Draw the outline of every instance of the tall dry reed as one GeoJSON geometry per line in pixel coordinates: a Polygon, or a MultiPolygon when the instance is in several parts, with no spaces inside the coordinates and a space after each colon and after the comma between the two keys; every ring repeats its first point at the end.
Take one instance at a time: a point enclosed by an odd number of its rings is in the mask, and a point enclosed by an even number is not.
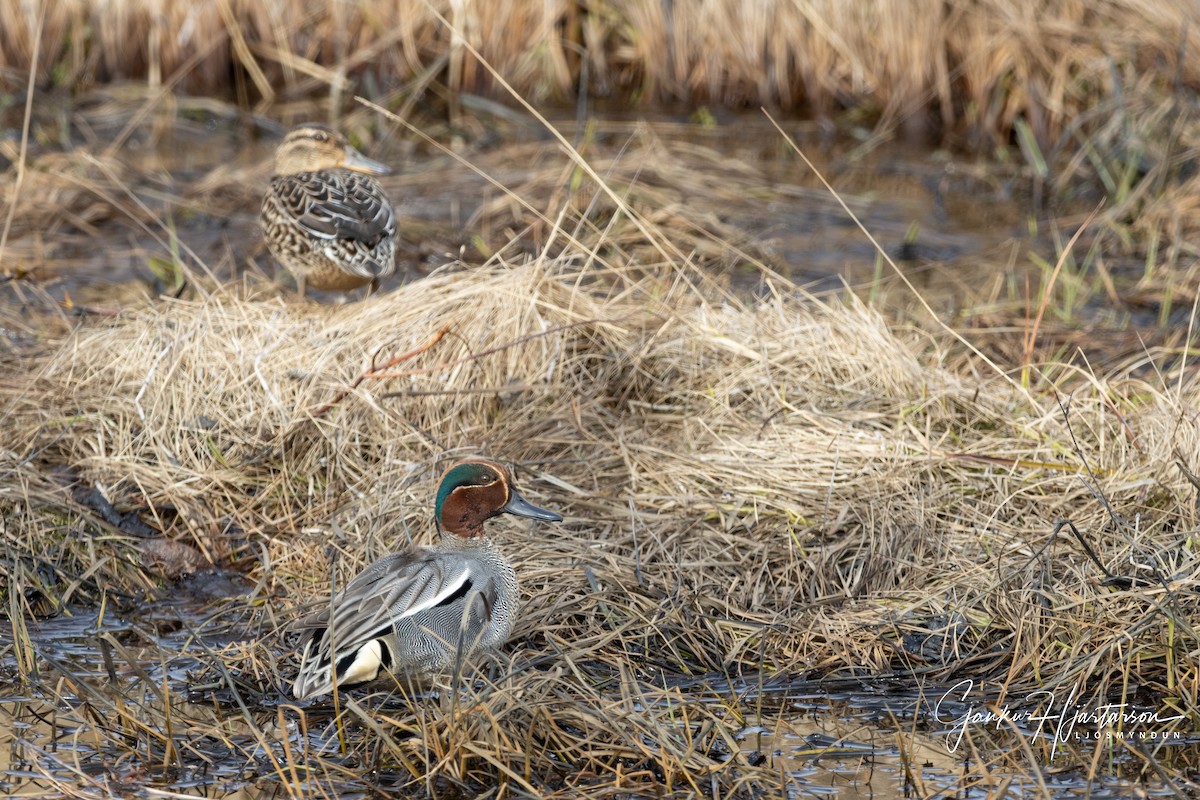
{"type": "Polygon", "coordinates": [[[223,0],[213,3],[137,0],[26,2],[7,0],[0,4],[0,66],[11,90],[21,86],[30,64],[36,32],[42,26],[39,81],[76,88],[130,77],[181,88],[193,94],[233,94],[265,103],[317,91],[420,92],[431,68],[448,90],[506,96],[469,50],[473,48],[523,96],[535,101],[570,99],[585,83],[587,92],[649,105],[675,101],[745,107],[811,108],[827,114],[849,107],[918,133],[963,132],[1006,143],[1017,120],[1026,122],[1046,149],[1086,110],[1154,75],[1157,83],[1195,88],[1200,82],[1200,12],[1194,4],[1163,0],[943,2],[936,0],[847,3],[825,0],[661,3],[656,0],[463,2],[400,0],[348,3],[332,0],[223,0]]]}

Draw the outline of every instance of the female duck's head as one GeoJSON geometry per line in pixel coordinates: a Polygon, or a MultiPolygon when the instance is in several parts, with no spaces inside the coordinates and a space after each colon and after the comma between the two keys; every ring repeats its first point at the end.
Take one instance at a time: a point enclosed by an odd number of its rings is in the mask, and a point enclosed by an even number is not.
{"type": "Polygon", "coordinates": [[[392,171],[389,167],[366,157],[350,144],[342,134],[326,126],[313,123],[306,123],[291,130],[276,150],[274,171],[276,175],[290,175],[327,169],[341,168],[376,175],[388,174],[392,171]]]}

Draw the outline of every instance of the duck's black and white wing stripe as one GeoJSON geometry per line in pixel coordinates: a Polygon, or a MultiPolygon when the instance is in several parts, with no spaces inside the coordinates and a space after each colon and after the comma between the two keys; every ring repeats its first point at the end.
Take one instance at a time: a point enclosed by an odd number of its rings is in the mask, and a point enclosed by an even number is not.
{"type": "Polygon", "coordinates": [[[304,633],[300,669],[294,685],[294,696],[301,699],[333,691],[332,664],[336,666],[339,685],[355,685],[375,679],[380,671],[391,666],[386,644],[379,640],[392,634],[395,621],[429,610],[458,598],[472,589],[472,562],[427,551],[394,554],[381,560],[356,577],[332,602],[330,606],[301,621],[296,627],[304,633]]]}

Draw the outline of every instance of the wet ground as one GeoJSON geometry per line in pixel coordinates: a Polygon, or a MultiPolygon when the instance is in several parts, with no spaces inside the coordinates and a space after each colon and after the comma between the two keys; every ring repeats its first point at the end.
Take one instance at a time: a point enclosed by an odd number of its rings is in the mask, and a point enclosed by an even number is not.
{"type": "MultiPolygon", "coordinates": [[[[42,672],[38,686],[13,684],[0,702],[0,792],[13,797],[59,797],[69,786],[72,796],[90,798],[187,796],[265,798],[292,796],[296,785],[306,785],[313,796],[366,797],[421,793],[420,785],[400,770],[367,769],[344,751],[340,732],[320,726],[321,713],[312,707],[302,719],[279,686],[256,696],[228,691],[238,680],[211,682],[212,650],[234,641],[220,597],[247,590],[242,576],[211,572],[180,581],[169,598],[121,613],[112,608],[74,608],[55,618],[28,622],[29,654],[42,672]],[[286,766],[299,752],[345,765],[342,773],[315,772],[299,784],[286,766]]],[[[886,678],[808,681],[750,677],[733,684],[717,675],[672,686],[697,702],[725,703],[732,693],[740,697],[745,723],[715,740],[718,759],[738,768],[766,766],[775,783],[755,782],[760,796],[866,798],[1038,796],[1080,798],[1175,796],[1178,787],[1154,775],[1129,776],[1135,760],[1114,745],[1102,780],[1088,780],[1078,768],[1016,774],[988,756],[1023,739],[1032,759],[1046,758],[1056,736],[1028,725],[1015,733],[984,722],[961,723],[975,709],[961,701],[962,686],[930,687],[921,693],[889,686],[886,678]]],[[[1193,735],[1155,744],[1157,763],[1184,767],[1197,753],[1200,737],[1193,735]]],[[[405,702],[379,695],[366,702],[378,716],[403,716],[413,713],[405,702]]],[[[1066,750],[1087,735],[1077,730],[1058,743],[1066,750]]],[[[2,650],[13,653],[12,630],[0,631],[2,650]]],[[[15,657],[0,659],[4,674],[17,673],[15,657]]]]}
{"type": "MultiPolygon", "coordinates": [[[[35,143],[6,248],[5,272],[85,303],[120,304],[125,296],[175,290],[173,264],[226,281],[246,271],[271,278],[276,268],[262,247],[256,218],[280,126],[196,109],[159,125],[134,119],[125,105],[100,102],[75,110],[73,126],[56,125],[57,137],[35,143]],[[38,214],[43,197],[58,204],[38,214]]],[[[683,118],[576,120],[559,116],[551,121],[637,209],[687,244],[699,243],[696,260],[751,294],[764,279],[763,266],[815,292],[841,291],[847,286],[904,310],[921,303],[880,256],[875,246],[763,115],[751,115],[706,125],[683,118]]],[[[870,141],[809,122],[785,122],[783,126],[936,313],[950,318],[993,308],[1008,311],[1034,303],[1058,252],[1086,215],[1054,217],[1035,205],[1024,170],[962,154],[870,141]]],[[[572,170],[559,145],[531,118],[510,111],[502,120],[484,116],[462,130],[437,131],[451,144],[441,151],[396,125],[381,124],[367,150],[397,171],[383,181],[393,199],[400,222],[399,268],[387,289],[454,261],[477,262],[508,246],[507,254],[538,253],[545,242],[535,224],[537,211],[553,218],[559,205],[573,203],[605,223],[604,197],[572,170]],[[500,186],[529,201],[535,211],[517,210],[500,186]]],[[[1145,264],[1109,257],[1103,275],[1126,302],[1086,289],[1101,279],[1072,266],[1058,280],[1078,283],[1077,323],[1102,322],[1108,327],[1157,323],[1163,305],[1131,291],[1145,264]]],[[[3,153],[15,157],[18,131],[11,131],[3,153]]],[[[1073,258],[1085,262],[1082,246],[1073,258]]]]}

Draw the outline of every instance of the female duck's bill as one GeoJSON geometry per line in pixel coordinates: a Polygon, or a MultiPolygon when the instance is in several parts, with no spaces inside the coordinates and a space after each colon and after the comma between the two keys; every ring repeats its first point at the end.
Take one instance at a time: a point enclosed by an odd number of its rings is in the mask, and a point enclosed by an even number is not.
{"type": "Polygon", "coordinates": [[[364,155],[354,147],[347,145],[341,166],[342,168],[373,175],[389,175],[393,171],[391,167],[382,163],[369,158],[364,155]]]}

